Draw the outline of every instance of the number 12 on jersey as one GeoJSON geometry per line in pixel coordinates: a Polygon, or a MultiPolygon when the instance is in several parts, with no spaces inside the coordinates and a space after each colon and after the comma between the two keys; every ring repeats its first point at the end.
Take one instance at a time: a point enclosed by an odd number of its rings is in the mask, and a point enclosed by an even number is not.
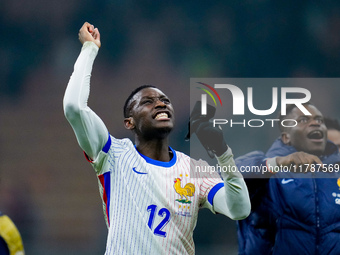
{"type": "Polygon", "coordinates": [[[166,237],[166,232],[161,230],[167,225],[170,220],[171,216],[171,214],[169,210],[165,208],[161,208],[158,212],[158,210],[157,205],[150,205],[147,207],[147,211],[150,212],[149,220],[148,221],[148,225],[151,230],[153,230],[153,225],[156,214],[160,217],[163,217],[163,220],[154,228],[154,232],[153,233],[158,236],[165,237],[166,237]]]}

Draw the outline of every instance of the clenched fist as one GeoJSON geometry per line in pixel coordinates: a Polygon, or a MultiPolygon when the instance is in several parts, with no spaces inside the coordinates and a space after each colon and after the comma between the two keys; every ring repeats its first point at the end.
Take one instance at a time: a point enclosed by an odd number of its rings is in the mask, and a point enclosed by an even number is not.
{"type": "Polygon", "coordinates": [[[96,28],[91,24],[87,22],[85,22],[81,28],[80,28],[78,36],[79,36],[79,39],[82,44],[87,41],[91,41],[95,43],[99,48],[101,47],[100,36],[100,34],[98,28],[96,28]]]}

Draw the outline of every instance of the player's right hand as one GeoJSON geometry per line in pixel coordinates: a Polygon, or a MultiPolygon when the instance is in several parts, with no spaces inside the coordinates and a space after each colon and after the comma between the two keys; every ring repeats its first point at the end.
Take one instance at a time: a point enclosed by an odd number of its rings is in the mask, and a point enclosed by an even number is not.
{"type": "Polygon", "coordinates": [[[98,28],[96,28],[91,24],[87,22],[86,21],[80,29],[78,34],[80,42],[83,44],[87,41],[91,41],[95,43],[99,48],[101,47],[100,34],[98,28]]]}

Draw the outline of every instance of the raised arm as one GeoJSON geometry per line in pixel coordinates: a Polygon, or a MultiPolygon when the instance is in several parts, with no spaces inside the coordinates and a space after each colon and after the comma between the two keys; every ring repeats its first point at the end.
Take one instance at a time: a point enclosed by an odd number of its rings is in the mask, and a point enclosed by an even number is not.
{"type": "Polygon", "coordinates": [[[85,21],[79,32],[79,40],[83,45],[79,56],[74,66],[74,70],[67,86],[63,102],[64,112],[65,116],[71,125],[75,133],[78,142],[80,146],[91,159],[95,160],[98,154],[104,146],[108,139],[108,131],[102,120],[88,107],[87,103],[90,90],[90,80],[93,63],[96,57],[101,44],[100,39],[100,34],[97,28],[85,21]]]}
{"type": "Polygon", "coordinates": [[[212,151],[215,155],[222,170],[223,169],[228,169],[225,171],[221,171],[221,176],[224,182],[224,187],[218,190],[213,199],[213,207],[214,211],[225,215],[234,220],[240,220],[245,218],[250,214],[251,206],[247,187],[242,175],[235,164],[232,152],[225,142],[222,130],[216,127],[212,127],[211,123],[207,122],[201,124],[197,129],[196,134],[202,145],[212,151]]]}

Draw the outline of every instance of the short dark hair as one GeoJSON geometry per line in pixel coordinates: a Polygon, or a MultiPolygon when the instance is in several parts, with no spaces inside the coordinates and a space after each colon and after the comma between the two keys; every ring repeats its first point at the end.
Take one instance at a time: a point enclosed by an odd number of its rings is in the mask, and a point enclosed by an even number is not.
{"type": "Polygon", "coordinates": [[[150,85],[142,85],[133,90],[126,100],[124,105],[123,112],[124,118],[128,118],[129,117],[129,113],[131,109],[130,107],[131,103],[130,101],[134,96],[136,94],[140,91],[146,88],[157,88],[156,86],[150,85]]]}
{"type": "Polygon", "coordinates": [[[326,117],[325,119],[324,117],[325,124],[328,130],[336,130],[340,131],[340,124],[338,120],[333,118],[326,117]]]}
{"type": "MultiPolygon", "coordinates": [[[[294,109],[298,107],[294,104],[288,104],[290,105],[286,105],[286,115],[282,115],[282,108],[281,111],[279,113],[279,123],[280,121],[279,128],[282,133],[283,131],[284,133],[285,129],[281,124],[282,120],[283,122],[284,117],[290,114],[293,110],[294,109]]],[[[303,106],[307,105],[307,106],[311,105],[315,106],[310,102],[309,101],[307,102],[302,104],[303,106]]]]}

